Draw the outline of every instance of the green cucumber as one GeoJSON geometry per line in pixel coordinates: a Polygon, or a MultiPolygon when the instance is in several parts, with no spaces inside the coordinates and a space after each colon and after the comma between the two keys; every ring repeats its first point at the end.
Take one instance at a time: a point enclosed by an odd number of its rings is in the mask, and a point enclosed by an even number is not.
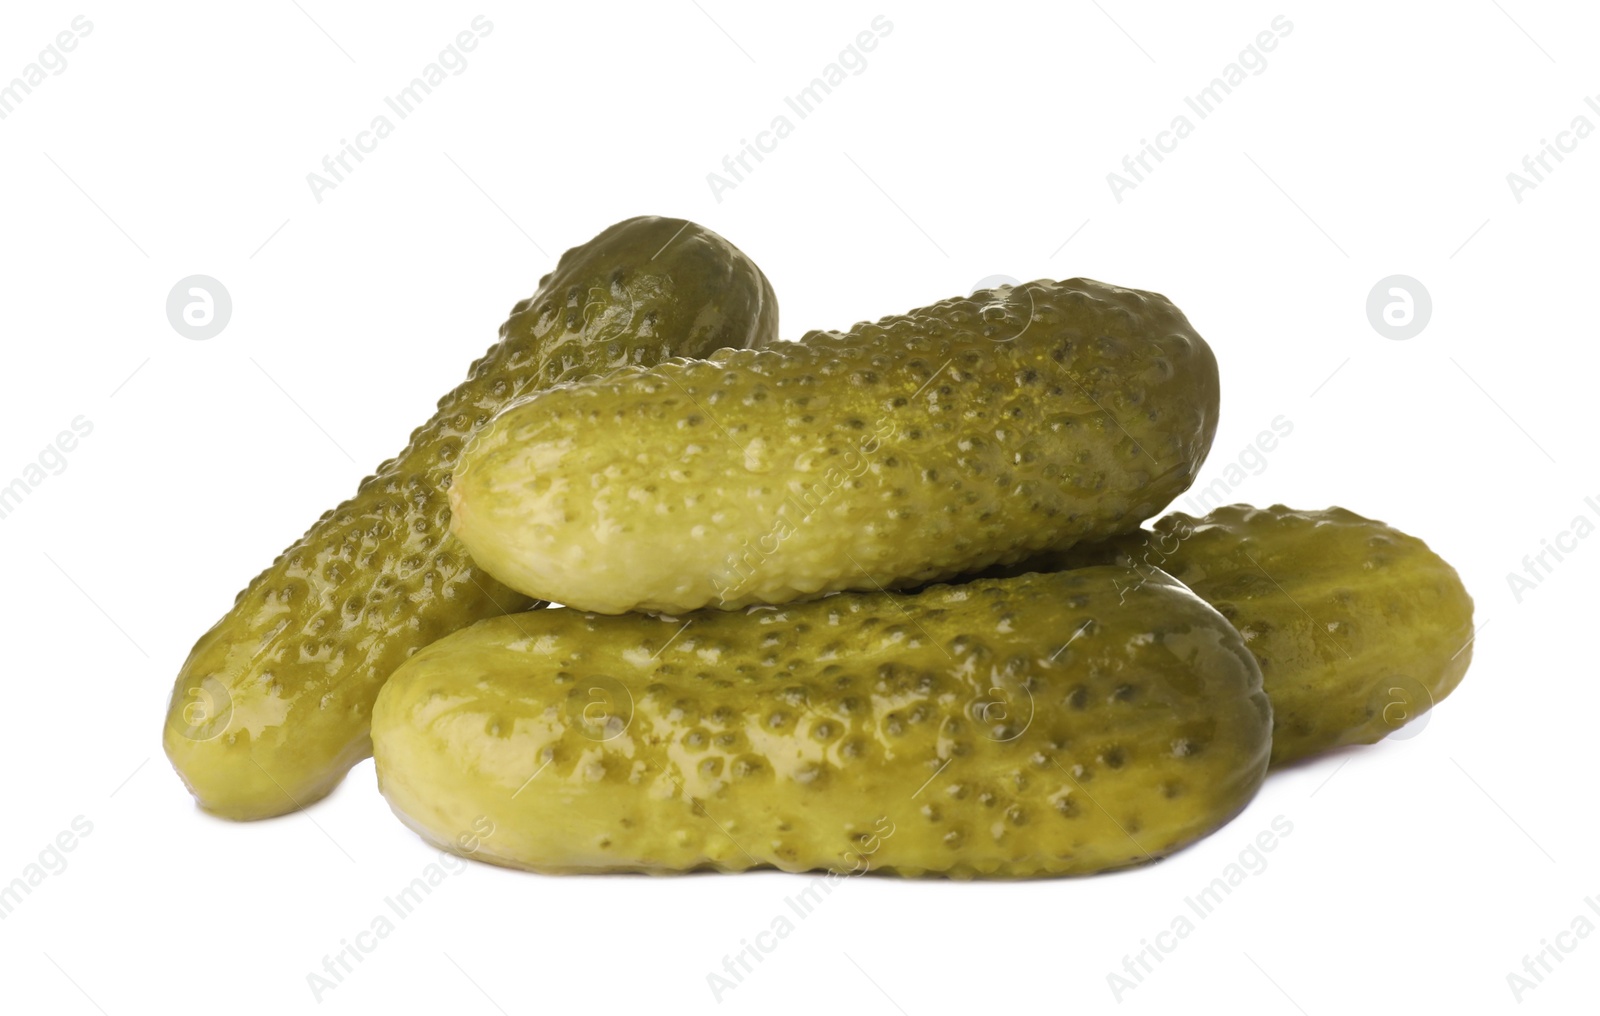
{"type": "Polygon", "coordinates": [[[445,494],[462,444],[503,406],[528,392],[622,366],[647,366],[673,356],[702,356],[727,346],[762,346],[776,337],[777,307],[771,287],[754,263],[720,236],[684,220],[644,217],[621,222],[564,255],[533,296],[517,303],[494,345],[398,455],[361,482],[356,494],[323,517],[239,594],[231,610],[195,644],[177,679],[163,735],[168,756],[203,809],[234,819],[262,818],[294,810],[330,792],[350,767],[370,754],[369,715],[378,690],[389,674],[417,649],[476,620],[526,608],[532,601],[482,572],[448,531],[450,513],[445,494]]]}
{"type": "Polygon", "coordinates": [[[385,685],[373,713],[373,735],[380,788],[403,821],[439,847],[498,864],[547,872],[819,869],[962,877],[1024,877],[1089,873],[1145,863],[1219,829],[1252,798],[1266,772],[1272,722],[1258,666],[1221,615],[1175,581],[1158,575],[1124,595],[1121,568],[1104,567],[930,588],[915,596],[845,593],[806,603],[664,617],[544,610],[486,620],[417,652],[385,685]],[[463,847],[465,830],[494,830],[463,847]]]}
{"type": "Polygon", "coordinates": [[[873,590],[927,582],[1134,529],[1190,485],[1210,446],[1217,419],[1219,377],[1211,350],[1165,297],[1079,279],[985,290],[843,332],[815,332],[769,349],[728,351],[701,362],[676,361],[540,393],[505,410],[468,444],[450,492],[454,530],[481,566],[510,586],[532,596],[603,613],[781,603],[847,589],[873,590]]]}
{"type": "Polygon", "coordinates": [[[1418,538],[1341,508],[1301,512],[1282,505],[1260,508],[1240,504],[1220,507],[1202,518],[1175,512],[1158,520],[1151,530],[1021,565],[1017,570],[1067,568],[1116,560],[1128,571],[1123,584],[1134,585],[1159,568],[1183,582],[1235,624],[1259,662],[1275,716],[1272,762],[1277,767],[1345,745],[1375,743],[1421,717],[1458,687],[1472,659],[1473,602],[1456,571],[1418,538]]]}

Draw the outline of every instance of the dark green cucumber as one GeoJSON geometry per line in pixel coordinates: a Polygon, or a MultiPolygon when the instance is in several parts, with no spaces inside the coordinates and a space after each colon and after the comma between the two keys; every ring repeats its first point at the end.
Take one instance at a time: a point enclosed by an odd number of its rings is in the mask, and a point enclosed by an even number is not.
{"type": "Polygon", "coordinates": [[[1201,518],[1175,512],[1158,520],[1150,530],[1030,562],[1013,570],[1062,568],[1117,561],[1125,568],[1124,585],[1133,586],[1158,567],[1182,581],[1236,625],[1259,662],[1274,710],[1273,765],[1284,765],[1343,745],[1373,743],[1412,723],[1451,693],[1462,680],[1472,657],[1473,603],[1455,570],[1417,538],[1341,508],[1300,512],[1279,504],[1264,509],[1241,504],[1221,507],[1201,518]]]}

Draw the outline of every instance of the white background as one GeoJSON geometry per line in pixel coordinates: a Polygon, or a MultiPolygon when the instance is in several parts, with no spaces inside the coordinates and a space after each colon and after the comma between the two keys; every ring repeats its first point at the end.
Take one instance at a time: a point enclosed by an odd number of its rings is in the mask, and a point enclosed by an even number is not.
{"type": "Polygon", "coordinates": [[[0,21],[0,82],[19,72],[82,12],[94,29],[0,124],[0,485],[18,477],[78,415],[94,430],[0,527],[5,566],[0,883],[15,877],[79,815],[93,826],[54,874],[0,923],[0,1009],[21,1012],[543,1011],[938,1012],[1574,1012],[1600,990],[1600,933],[1585,940],[1518,1004],[1506,976],[1600,901],[1591,772],[1600,694],[1592,645],[1600,539],[1586,539],[1518,602],[1506,578],[1582,515],[1600,523],[1594,424],[1596,222],[1600,135],[1587,138],[1518,202],[1505,177],[1580,114],[1600,128],[1597,12],[1577,3],[1136,4],[1123,0],[1017,5],[656,3],[441,6],[264,0],[252,5],[8,5],[0,21]],[[640,212],[693,218],[738,243],[774,281],[788,338],[964,294],[982,277],[1090,277],[1167,293],[1217,350],[1225,405],[1205,485],[1280,413],[1295,427],[1234,499],[1315,508],[1337,503],[1421,535],[1463,573],[1482,629],[1467,680],[1416,735],[1273,775],[1249,809],[1217,835],[1147,870],[1087,879],[1001,884],[850,880],[718,1005],[705,977],[781,911],[799,876],[547,878],[473,866],[444,885],[319,1003],[306,980],[435,857],[387,812],[367,762],[326,802],[282,820],[237,826],[199,814],[160,752],[159,731],[170,682],[189,647],[253,574],[405,440],[562,251],[640,212]],[[481,13],[494,25],[467,62],[321,203],[305,179],[481,13]],[[1279,815],[1294,827],[1260,870],[1119,1002],[1106,980],[1279,815]],[[865,62],[720,202],[705,180],[881,13],[894,26],[865,62]],[[1249,78],[1119,202],[1105,179],[1281,14],[1294,26],[1249,78]],[[163,312],[173,283],[201,272],[232,292],[233,320],[208,342],[180,337],[163,312]],[[1398,272],[1426,285],[1434,315],[1414,339],[1383,338],[1364,309],[1375,281],[1398,272]]]}

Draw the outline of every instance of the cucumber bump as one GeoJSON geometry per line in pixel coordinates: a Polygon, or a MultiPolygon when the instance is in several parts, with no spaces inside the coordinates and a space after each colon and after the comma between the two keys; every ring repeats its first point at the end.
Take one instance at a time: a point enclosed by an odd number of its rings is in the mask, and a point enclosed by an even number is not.
{"type": "Polygon", "coordinates": [[[494,345],[399,453],[362,482],[354,496],[328,513],[241,592],[229,612],[197,642],[177,677],[163,736],[168,757],[203,808],[228,818],[253,819],[289,812],[327,794],[353,764],[370,754],[370,708],[384,679],[416,649],[475,620],[529,607],[531,600],[475,567],[462,544],[450,536],[446,489],[463,443],[503,405],[533,390],[622,366],[646,366],[672,356],[700,356],[726,346],[764,345],[776,336],[777,306],[770,284],[750,260],[718,235],[683,220],[643,217],[616,224],[564,255],[533,296],[517,303],[494,345]]]}
{"type": "Polygon", "coordinates": [[[1021,567],[1048,570],[1115,561],[1128,570],[1123,584],[1135,585],[1159,569],[1182,581],[1236,625],[1259,662],[1275,716],[1272,762],[1277,767],[1344,745],[1373,743],[1415,722],[1457,688],[1472,660],[1473,602],[1456,571],[1420,539],[1344,509],[1296,510],[1280,504],[1264,508],[1238,504],[1220,507],[1202,518],[1174,512],[1154,522],[1153,529],[1029,562],[1021,567]]]}
{"type": "Polygon", "coordinates": [[[781,603],[847,589],[875,590],[924,583],[1135,529],[1190,485],[1209,448],[1217,420],[1218,382],[1215,357],[1177,309],[1161,296],[1080,279],[999,288],[836,332],[817,332],[765,350],[729,350],[700,362],[673,361],[539,393],[502,411],[467,446],[450,491],[453,530],[486,571],[530,596],[604,613],[781,603]]]}
{"type": "Polygon", "coordinates": [[[915,596],[846,593],[811,602],[738,611],[706,610],[678,617],[604,616],[561,608],[481,621],[420,651],[391,677],[374,710],[373,733],[380,786],[397,815],[427,839],[454,851],[457,833],[484,819],[496,830],[471,855],[493,863],[548,872],[861,869],[958,877],[1022,877],[1082,874],[1139,864],[1169,853],[1221,826],[1248,802],[1265,775],[1272,722],[1256,663],[1223,617],[1175,581],[1158,575],[1125,597],[1116,584],[1124,569],[1104,567],[930,588],[915,596]]]}

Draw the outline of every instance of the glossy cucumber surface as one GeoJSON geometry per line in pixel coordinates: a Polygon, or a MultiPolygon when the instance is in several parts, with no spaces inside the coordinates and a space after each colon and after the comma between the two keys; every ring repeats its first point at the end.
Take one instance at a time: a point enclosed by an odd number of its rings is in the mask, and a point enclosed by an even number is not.
{"type": "Polygon", "coordinates": [[[327,513],[240,593],[230,611],[196,643],[177,678],[164,731],[166,753],[202,808],[230,818],[253,819],[289,812],[323,796],[369,751],[370,710],[383,680],[412,653],[435,639],[483,618],[526,608],[533,602],[476,567],[460,542],[450,536],[446,489],[463,443],[504,405],[532,391],[619,367],[650,365],[673,356],[702,356],[727,346],[762,346],[776,337],[777,309],[772,289],[756,265],[723,238],[685,220],[645,217],[620,222],[564,255],[533,296],[515,305],[495,344],[399,453],[362,482],[354,496],[327,513]]]}
{"type": "Polygon", "coordinates": [[[1219,613],[1171,579],[1157,575],[1126,596],[1115,585],[1124,570],[1104,567],[933,587],[915,596],[846,593],[807,603],[662,617],[597,615],[564,608],[516,614],[477,623],[418,652],[387,682],[374,711],[373,732],[380,787],[399,817],[426,838],[456,852],[465,834],[491,827],[469,856],[499,864],[550,872],[820,869],[961,877],[1017,877],[1081,874],[1135,865],[1163,856],[1222,826],[1251,799],[1266,772],[1271,721],[1256,662],[1219,613]]]}
{"type": "Polygon", "coordinates": [[[1190,485],[1209,448],[1217,420],[1218,378],[1213,353],[1174,305],[1159,295],[1079,279],[986,290],[839,332],[818,332],[763,350],[731,350],[698,362],[674,361],[543,392],[507,408],[469,443],[450,490],[454,531],[485,570],[529,595],[604,614],[790,602],[844,589],[877,590],[922,583],[1137,528],[1190,485]]]}
{"type": "Polygon", "coordinates": [[[1175,512],[1158,520],[1150,530],[1021,565],[1048,570],[1118,560],[1128,571],[1123,583],[1136,584],[1155,568],[1164,569],[1214,606],[1237,627],[1260,664],[1275,716],[1272,762],[1277,767],[1344,745],[1374,743],[1415,721],[1457,688],[1471,662],[1474,604],[1456,571],[1418,538],[1344,509],[1297,510],[1281,505],[1259,508],[1241,504],[1221,507],[1201,518],[1175,512]]]}

